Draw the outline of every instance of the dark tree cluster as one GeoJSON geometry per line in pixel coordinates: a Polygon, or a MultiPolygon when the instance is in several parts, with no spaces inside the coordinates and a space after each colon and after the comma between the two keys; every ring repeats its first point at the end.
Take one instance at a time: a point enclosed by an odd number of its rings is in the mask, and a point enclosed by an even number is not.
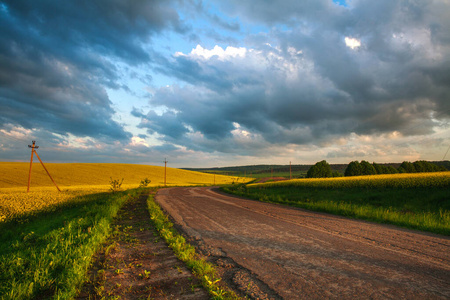
{"type": "MultiPolygon", "coordinates": [[[[397,169],[392,166],[374,163],[370,164],[369,162],[363,160],[362,162],[354,161],[350,162],[344,172],[344,176],[354,176],[371,175],[384,174],[407,173],[431,172],[448,171],[445,167],[441,166],[425,161],[417,161],[413,163],[404,161],[397,169]]],[[[318,162],[308,170],[306,178],[322,178],[343,176],[338,171],[332,171],[330,164],[329,164],[325,160],[318,162]]]]}
{"type": "Polygon", "coordinates": [[[446,171],[446,168],[434,164],[426,161],[417,161],[413,163],[404,161],[397,170],[391,166],[378,164],[376,163],[371,164],[366,161],[352,161],[347,167],[344,174],[346,176],[374,175],[379,174],[411,173],[424,172],[431,172],[446,171]]]}
{"type": "Polygon", "coordinates": [[[399,174],[400,173],[414,173],[429,172],[433,172],[448,171],[445,167],[434,164],[427,161],[417,161],[413,163],[404,161],[400,166],[398,169],[399,174]]]}
{"type": "Polygon", "coordinates": [[[321,178],[334,177],[338,177],[342,176],[339,172],[335,171],[332,171],[331,166],[324,160],[319,162],[318,162],[309,169],[306,175],[306,178],[321,178]]]}

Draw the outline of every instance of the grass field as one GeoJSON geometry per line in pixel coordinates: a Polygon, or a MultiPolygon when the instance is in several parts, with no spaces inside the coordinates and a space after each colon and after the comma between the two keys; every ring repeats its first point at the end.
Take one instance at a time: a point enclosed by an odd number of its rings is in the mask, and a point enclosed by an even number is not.
{"type": "Polygon", "coordinates": [[[349,217],[369,220],[384,223],[388,223],[411,228],[443,234],[450,235],[450,172],[433,173],[399,174],[350,177],[344,177],[321,179],[305,179],[244,185],[237,185],[225,188],[225,191],[238,195],[266,202],[279,203],[297,207],[343,215],[349,217]]]}

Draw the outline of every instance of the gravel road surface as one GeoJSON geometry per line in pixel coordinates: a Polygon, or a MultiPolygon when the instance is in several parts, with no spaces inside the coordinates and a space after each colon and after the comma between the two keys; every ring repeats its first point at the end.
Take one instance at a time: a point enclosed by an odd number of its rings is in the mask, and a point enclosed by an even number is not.
{"type": "Polygon", "coordinates": [[[254,298],[292,299],[318,299],[328,298],[353,299],[450,299],[450,238],[442,236],[350,219],[337,216],[242,199],[222,194],[209,187],[171,188],[159,190],[156,200],[171,216],[177,225],[226,271],[222,272],[230,285],[239,292],[254,298]]]}

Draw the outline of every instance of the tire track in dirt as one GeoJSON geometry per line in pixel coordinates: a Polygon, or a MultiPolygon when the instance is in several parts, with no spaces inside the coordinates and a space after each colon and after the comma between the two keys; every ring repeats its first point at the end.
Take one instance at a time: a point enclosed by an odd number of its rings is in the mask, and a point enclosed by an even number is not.
{"type": "MultiPolygon", "coordinates": [[[[343,231],[341,226],[339,231],[336,231],[329,227],[324,226],[325,223],[310,225],[305,222],[300,222],[286,218],[284,215],[276,215],[267,210],[261,210],[256,207],[251,208],[223,200],[217,199],[215,200],[218,201],[267,216],[281,221],[308,228],[326,233],[353,241],[367,244],[369,246],[374,247],[378,247],[384,250],[398,253],[409,256],[412,258],[430,262],[439,265],[444,268],[448,268],[450,264],[450,261],[429,252],[425,254],[423,252],[423,248],[419,249],[415,249],[408,247],[402,247],[399,245],[392,244],[392,241],[387,242],[361,235],[343,231]]],[[[341,223],[346,223],[354,221],[340,216],[333,216],[332,218],[336,220],[340,219],[341,223]]],[[[443,243],[432,239],[427,241],[435,246],[447,246],[443,243]]],[[[213,196],[220,191],[214,191],[208,190],[204,193],[213,196]]],[[[402,231],[402,228],[388,225],[383,225],[392,228],[397,231],[402,231]]],[[[325,219],[330,216],[324,213],[325,219]]],[[[408,234],[409,230],[405,230],[405,234],[408,234]]],[[[359,219],[358,223],[365,222],[360,220],[359,219]]],[[[374,223],[367,222],[367,224],[372,224],[374,223]]],[[[320,212],[316,212],[316,214],[321,214],[320,212]]],[[[227,195],[222,193],[222,195],[229,196],[227,195]]],[[[270,206],[272,204],[266,204],[270,206]]]]}
{"type": "MultiPolygon", "coordinates": [[[[255,292],[254,298],[316,299],[321,298],[355,298],[446,299],[450,298],[450,241],[448,237],[430,234],[336,216],[232,197],[217,193],[210,188],[173,188],[159,191],[156,200],[168,212],[187,234],[192,236],[201,249],[217,262],[229,261],[224,266],[222,272],[232,279],[239,270],[247,274],[249,282],[260,286],[261,295],[255,292]],[[235,274],[229,274],[233,268],[235,274]]],[[[228,280],[239,291],[245,293],[236,280],[228,280]]]]}

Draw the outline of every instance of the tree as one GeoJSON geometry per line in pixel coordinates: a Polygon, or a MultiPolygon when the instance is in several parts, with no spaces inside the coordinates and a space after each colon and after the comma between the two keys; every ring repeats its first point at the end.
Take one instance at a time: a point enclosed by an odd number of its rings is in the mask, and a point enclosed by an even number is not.
{"type": "Polygon", "coordinates": [[[442,171],[442,168],[441,168],[435,164],[425,161],[421,160],[423,161],[417,161],[413,163],[414,169],[415,167],[416,172],[435,172],[442,171]]]}
{"type": "Polygon", "coordinates": [[[361,164],[357,161],[352,161],[347,167],[344,173],[345,176],[357,176],[362,175],[362,169],[361,164]]]}
{"type": "Polygon", "coordinates": [[[318,162],[308,170],[306,177],[309,178],[322,178],[331,177],[332,175],[332,171],[330,165],[324,160],[319,162],[318,162]]]}
{"type": "Polygon", "coordinates": [[[372,164],[376,171],[376,174],[394,174],[398,173],[397,169],[390,165],[384,165],[378,164],[374,162],[373,164],[372,164]]]}
{"type": "Polygon", "coordinates": [[[397,170],[401,173],[415,173],[416,171],[414,165],[410,162],[404,161],[397,170]]]}
{"type": "Polygon", "coordinates": [[[385,166],[378,164],[374,162],[372,163],[374,164],[372,164],[376,172],[376,174],[386,174],[386,170],[385,166]]]}
{"type": "Polygon", "coordinates": [[[332,171],[332,175],[330,176],[335,177],[343,177],[343,174],[337,171],[332,171]]]}
{"type": "Polygon", "coordinates": [[[386,166],[386,174],[394,174],[398,173],[398,170],[392,166],[386,166]]]}
{"type": "Polygon", "coordinates": [[[377,174],[377,172],[373,165],[372,165],[368,162],[363,160],[360,164],[361,168],[362,175],[373,175],[377,174]]]}

